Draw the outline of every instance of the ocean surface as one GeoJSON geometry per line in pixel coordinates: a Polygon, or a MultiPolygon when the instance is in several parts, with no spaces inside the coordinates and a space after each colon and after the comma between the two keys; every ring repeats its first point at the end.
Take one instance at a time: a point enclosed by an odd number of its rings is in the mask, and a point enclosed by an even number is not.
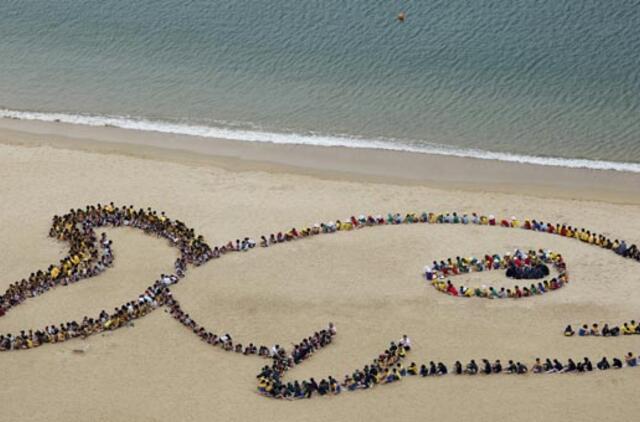
{"type": "Polygon", "coordinates": [[[251,141],[385,148],[579,167],[607,168],[640,172],[640,1],[572,0],[403,0],[278,0],[274,1],[224,0],[97,0],[4,0],[0,2],[0,116],[134,128],[251,141]],[[405,22],[395,20],[400,11],[406,14],[405,22]]]}

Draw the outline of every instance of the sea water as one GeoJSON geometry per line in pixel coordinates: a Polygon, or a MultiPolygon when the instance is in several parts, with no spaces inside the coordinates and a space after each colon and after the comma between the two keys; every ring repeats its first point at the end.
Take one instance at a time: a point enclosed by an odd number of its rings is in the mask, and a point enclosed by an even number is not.
{"type": "Polygon", "coordinates": [[[295,0],[193,0],[100,0],[5,0],[0,3],[0,116],[130,128],[237,140],[395,149],[566,166],[640,171],[640,1],[570,0],[467,0],[384,0],[295,0]],[[404,22],[395,19],[400,12],[406,13],[404,22]]]}

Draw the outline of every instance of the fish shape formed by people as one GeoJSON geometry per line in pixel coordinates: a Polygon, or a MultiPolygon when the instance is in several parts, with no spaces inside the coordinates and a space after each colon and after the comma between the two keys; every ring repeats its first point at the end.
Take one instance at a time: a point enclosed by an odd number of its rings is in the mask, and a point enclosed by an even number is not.
{"type": "MultiPolygon", "coordinates": [[[[69,243],[69,252],[59,263],[50,265],[47,269],[34,272],[28,278],[12,284],[0,298],[0,316],[33,297],[43,294],[53,289],[99,275],[113,264],[112,242],[103,234],[99,237],[94,230],[101,227],[130,227],[166,240],[181,253],[174,264],[175,274],[163,275],[135,299],[122,305],[111,314],[102,311],[96,318],[85,317],[81,323],[71,322],[38,330],[23,330],[18,334],[0,334],[0,351],[24,350],[117,329],[163,306],[172,316],[208,344],[231,352],[260,356],[272,361],[258,375],[260,393],[270,397],[291,399],[309,397],[314,393],[331,394],[395,382],[408,375],[445,376],[450,370],[442,363],[418,366],[413,363],[406,369],[401,363],[411,349],[408,336],[394,342],[369,365],[340,382],[331,377],[318,383],[314,379],[284,383],[284,377],[287,370],[308,358],[316,351],[331,343],[337,332],[333,323],[303,340],[289,351],[277,345],[273,347],[235,344],[230,334],[218,335],[208,330],[191,318],[171,292],[171,286],[185,277],[189,265],[199,266],[230,253],[253,250],[257,245],[250,237],[211,248],[202,236],[182,222],[150,209],[136,209],[132,206],[117,207],[111,203],[73,210],[61,216],[54,216],[50,236],[69,243]]],[[[424,224],[441,224],[480,225],[529,230],[572,238],[588,244],[611,250],[619,256],[640,261],[640,253],[635,245],[627,246],[625,241],[612,241],[604,236],[567,225],[545,223],[534,220],[497,220],[492,216],[460,216],[456,213],[438,214],[425,212],[421,214],[352,217],[348,220],[318,224],[300,231],[296,229],[261,238],[260,245],[264,247],[319,235],[385,225],[424,224]]],[[[457,289],[442,281],[445,277],[473,271],[504,269],[514,278],[539,279],[549,273],[541,267],[550,263],[563,281],[559,287],[568,283],[566,266],[560,254],[542,250],[525,253],[517,251],[511,256],[488,255],[483,258],[465,258],[436,262],[425,270],[424,276],[440,291],[456,296],[495,298],[519,298],[541,294],[556,288],[545,289],[546,281],[537,288],[527,289],[525,294],[509,294],[504,296],[486,289],[457,289]]],[[[513,363],[508,372],[521,373],[522,365],[513,363]]],[[[478,367],[473,360],[465,371],[478,372],[478,367]]],[[[457,361],[453,372],[462,373],[461,365],[457,361]]]]}

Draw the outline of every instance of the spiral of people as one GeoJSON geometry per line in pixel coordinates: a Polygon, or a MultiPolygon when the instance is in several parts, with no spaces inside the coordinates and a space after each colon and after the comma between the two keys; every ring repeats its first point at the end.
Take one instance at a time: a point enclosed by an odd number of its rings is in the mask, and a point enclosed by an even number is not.
{"type": "MultiPolygon", "coordinates": [[[[332,342],[337,333],[336,326],[332,323],[296,344],[289,350],[280,345],[242,344],[234,341],[230,333],[214,333],[195,321],[172,294],[170,287],[184,278],[189,265],[199,266],[230,253],[249,252],[257,246],[267,247],[320,235],[386,225],[435,224],[480,225],[535,231],[568,238],[611,251],[621,257],[640,262],[640,252],[637,246],[618,239],[612,239],[586,229],[536,220],[500,219],[490,216],[451,213],[437,214],[431,212],[352,217],[343,221],[339,220],[262,236],[258,242],[248,237],[212,247],[183,222],[169,218],[163,212],[111,204],[87,206],[83,209],[73,209],[61,216],[54,216],[49,236],[70,244],[68,255],[46,269],[32,272],[29,277],[13,283],[0,297],[0,317],[19,305],[54,288],[71,284],[100,274],[114,264],[113,242],[104,234],[98,235],[94,229],[102,227],[129,227],[166,240],[180,251],[180,257],[174,262],[175,274],[163,274],[136,298],[109,312],[105,310],[95,317],[85,316],[82,320],[51,324],[43,328],[23,330],[16,334],[0,334],[0,351],[21,351],[114,330],[123,327],[161,307],[166,307],[173,317],[207,344],[226,351],[246,355],[254,355],[270,360],[257,375],[257,392],[266,397],[289,400],[339,394],[398,382],[407,377],[439,377],[451,374],[457,375],[544,374],[579,373],[638,366],[639,360],[631,351],[619,357],[598,357],[594,363],[587,357],[562,360],[549,357],[536,359],[532,363],[483,359],[449,363],[437,362],[404,364],[412,345],[409,336],[403,335],[366,365],[343,377],[289,381],[284,380],[286,372],[332,342]]],[[[438,291],[457,298],[522,299],[547,293],[562,288],[569,283],[567,267],[561,253],[549,250],[516,250],[511,253],[487,255],[480,257],[458,257],[435,261],[424,269],[422,277],[438,291]],[[477,288],[454,285],[448,278],[466,273],[499,270],[523,285],[512,288],[485,286],[477,288]]],[[[619,325],[582,324],[576,333],[570,324],[564,330],[564,336],[611,336],[640,334],[640,325],[633,320],[619,325]]]]}

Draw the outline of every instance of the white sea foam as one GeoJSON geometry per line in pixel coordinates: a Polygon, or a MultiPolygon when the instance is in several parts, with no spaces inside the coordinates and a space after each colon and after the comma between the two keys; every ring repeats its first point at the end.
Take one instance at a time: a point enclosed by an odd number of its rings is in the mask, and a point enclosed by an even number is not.
{"type": "Polygon", "coordinates": [[[126,129],[195,136],[208,138],[280,144],[295,144],[333,147],[337,146],[353,148],[363,148],[402,151],[481,159],[561,167],[624,171],[640,173],[640,163],[632,163],[582,159],[574,159],[554,157],[546,157],[487,151],[468,148],[458,148],[434,144],[410,145],[399,140],[385,139],[367,139],[345,136],[334,136],[315,134],[284,133],[186,124],[127,117],[58,113],[49,113],[0,109],[0,118],[9,118],[23,120],[32,120],[48,122],[56,122],[92,126],[110,126],[126,129]]]}

